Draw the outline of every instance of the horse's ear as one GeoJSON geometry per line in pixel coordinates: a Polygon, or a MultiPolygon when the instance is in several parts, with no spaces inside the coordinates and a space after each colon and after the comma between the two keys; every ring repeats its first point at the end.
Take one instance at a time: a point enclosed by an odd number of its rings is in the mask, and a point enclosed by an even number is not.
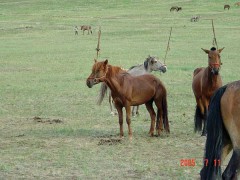
{"type": "Polygon", "coordinates": [[[94,57],[94,63],[98,62],[97,61],[94,57]]]}
{"type": "Polygon", "coordinates": [[[218,51],[220,54],[222,51],[225,47],[224,47],[220,49],[218,51]]]}
{"type": "Polygon", "coordinates": [[[108,64],[108,60],[107,58],[104,62],[104,65],[107,65],[108,64]]]}
{"type": "Polygon", "coordinates": [[[205,53],[209,54],[210,50],[208,50],[201,48],[205,53]]]}

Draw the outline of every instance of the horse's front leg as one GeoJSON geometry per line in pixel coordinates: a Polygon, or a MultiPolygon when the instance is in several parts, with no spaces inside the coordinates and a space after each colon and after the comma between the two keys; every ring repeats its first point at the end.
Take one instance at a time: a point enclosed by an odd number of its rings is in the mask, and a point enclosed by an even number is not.
{"type": "Polygon", "coordinates": [[[131,122],[131,106],[130,105],[126,105],[125,107],[126,111],[126,121],[128,125],[128,130],[129,138],[132,139],[132,135],[131,122]]]}
{"type": "Polygon", "coordinates": [[[112,101],[111,92],[109,95],[109,104],[111,113],[109,114],[114,115],[115,115],[113,111],[112,105],[112,101]]]}
{"type": "Polygon", "coordinates": [[[122,107],[116,104],[115,103],[116,109],[117,107],[119,121],[120,131],[120,137],[121,139],[124,135],[123,130],[123,114],[122,107]]]}

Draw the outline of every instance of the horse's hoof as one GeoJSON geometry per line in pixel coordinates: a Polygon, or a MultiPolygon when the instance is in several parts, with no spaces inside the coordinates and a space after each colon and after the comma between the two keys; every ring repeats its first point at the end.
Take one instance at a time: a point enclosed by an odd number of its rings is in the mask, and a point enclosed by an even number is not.
{"type": "Polygon", "coordinates": [[[207,134],[208,133],[204,132],[200,135],[202,136],[206,136],[207,134]]]}
{"type": "Polygon", "coordinates": [[[133,138],[132,135],[129,135],[129,139],[131,142],[133,138]]]}

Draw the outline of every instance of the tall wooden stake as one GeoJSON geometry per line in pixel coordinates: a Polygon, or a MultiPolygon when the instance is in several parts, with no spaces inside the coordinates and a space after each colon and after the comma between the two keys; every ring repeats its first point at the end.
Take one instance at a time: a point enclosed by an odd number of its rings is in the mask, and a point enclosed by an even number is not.
{"type": "Polygon", "coordinates": [[[101,31],[101,26],[99,27],[98,36],[98,41],[96,50],[97,52],[97,59],[98,59],[100,52],[100,45],[101,31]]]}
{"type": "Polygon", "coordinates": [[[164,65],[166,60],[167,54],[167,53],[169,50],[169,45],[172,31],[172,27],[171,26],[170,33],[169,37],[166,51],[164,59],[164,65]]]}
{"type": "Polygon", "coordinates": [[[216,47],[218,51],[218,47],[216,38],[214,26],[213,22],[213,18],[212,21],[213,36],[214,35],[213,41],[216,46],[216,47]]]}

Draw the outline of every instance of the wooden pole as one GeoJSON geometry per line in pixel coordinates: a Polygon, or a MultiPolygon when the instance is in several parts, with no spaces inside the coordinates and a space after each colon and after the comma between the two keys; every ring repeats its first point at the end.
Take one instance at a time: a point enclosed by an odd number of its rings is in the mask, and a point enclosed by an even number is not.
{"type": "Polygon", "coordinates": [[[213,41],[216,46],[216,47],[218,51],[218,47],[216,38],[214,26],[213,19],[212,20],[212,24],[213,34],[214,36],[213,41]]]}
{"type": "Polygon", "coordinates": [[[98,59],[100,52],[100,45],[101,31],[101,26],[99,27],[98,36],[98,41],[96,50],[97,52],[97,59],[98,59]]]}
{"type": "Polygon", "coordinates": [[[172,31],[172,27],[171,26],[170,33],[169,37],[166,51],[164,59],[164,65],[166,60],[167,54],[167,53],[169,50],[169,45],[172,31]]]}

